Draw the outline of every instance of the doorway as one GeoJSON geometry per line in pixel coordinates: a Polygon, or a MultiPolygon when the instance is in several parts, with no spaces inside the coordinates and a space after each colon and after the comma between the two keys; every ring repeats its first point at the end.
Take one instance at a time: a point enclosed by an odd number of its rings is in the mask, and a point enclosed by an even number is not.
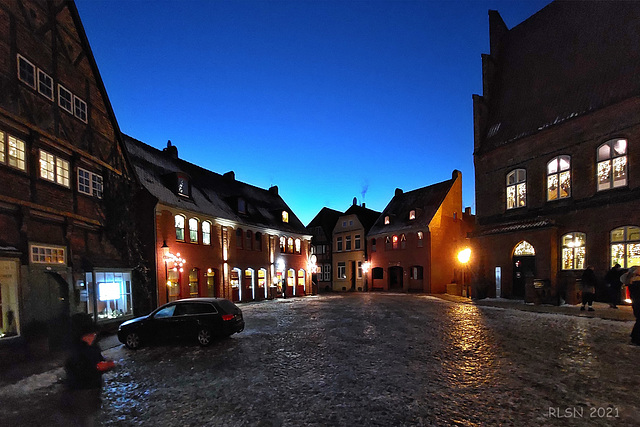
{"type": "Polygon", "coordinates": [[[512,259],[513,264],[513,280],[512,297],[519,298],[525,298],[525,288],[527,276],[531,278],[535,277],[536,266],[535,253],[534,247],[526,241],[522,241],[515,247],[512,259]]]}
{"type": "Polygon", "coordinates": [[[403,268],[398,266],[394,266],[389,268],[389,290],[403,290],[403,268]]]}

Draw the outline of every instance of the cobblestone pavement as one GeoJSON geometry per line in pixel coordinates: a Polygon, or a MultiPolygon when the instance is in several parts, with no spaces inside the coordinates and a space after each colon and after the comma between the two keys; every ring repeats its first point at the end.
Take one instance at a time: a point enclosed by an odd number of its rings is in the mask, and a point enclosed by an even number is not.
{"type": "MultiPolygon", "coordinates": [[[[278,426],[518,425],[638,425],[640,406],[638,399],[640,348],[628,344],[632,322],[528,312],[447,301],[429,296],[358,293],[243,304],[246,331],[202,349],[196,346],[159,346],[132,352],[121,346],[104,351],[105,356],[118,360],[119,367],[106,375],[102,406],[95,416],[95,425],[278,426]]],[[[0,419],[3,425],[69,425],[69,418],[61,407],[64,395],[61,385],[55,382],[62,373],[60,368],[0,389],[0,419]]]]}

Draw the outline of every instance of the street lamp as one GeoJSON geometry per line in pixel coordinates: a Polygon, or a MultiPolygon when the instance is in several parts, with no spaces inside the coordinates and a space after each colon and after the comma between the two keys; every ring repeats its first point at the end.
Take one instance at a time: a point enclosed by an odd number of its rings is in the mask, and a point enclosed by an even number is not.
{"type": "Polygon", "coordinates": [[[466,248],[460,251],[459,251],[457,256],[458,260],[463,266],[462,275],[462,285],[465,290],[466,296],[470,298],[470,293],[469,284],[465,284],[465,277],[467,270],[468,264],[470,260],[471,254],[471,248],[466,248]]]}
{"type": "Polygon", "coordinates": [[[362,270],[364,277],[364,291],[367,292],[368,290],[368,278],[367,274],[370,269],[371,265],[371,263],[367,261],[365,261],[362,265],[362,270]]]}
{"type": "Polygon", "coordinates": [[[169,284],[168,275],[168,269],[167,264],[168,262],[169,248],[166,242],[166,240],[164,240],[161,248],[163,256],[163,258],[165,269],[165,284],[166,298],[166,302],[168,302],[169,298],[169,292],[168,288],[169,284]]]}

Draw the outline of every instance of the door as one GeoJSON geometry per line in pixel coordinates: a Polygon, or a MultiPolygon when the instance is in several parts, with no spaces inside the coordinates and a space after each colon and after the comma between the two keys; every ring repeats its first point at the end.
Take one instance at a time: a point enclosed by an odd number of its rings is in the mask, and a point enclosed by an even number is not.
{"type": "Polygon", "coordinates": [[[525,298],[525,286],[527,277],[531,278],[535,277],[535,256],[513,256],[513,263],[514,267],[513,272],[513,285],[512,296],[518,298],[525,298]]]}
{"type": "Polygon", "coordinates": [[[403,290],[403,268],[398,266],[389,268],[389,290],[403,290]]]}

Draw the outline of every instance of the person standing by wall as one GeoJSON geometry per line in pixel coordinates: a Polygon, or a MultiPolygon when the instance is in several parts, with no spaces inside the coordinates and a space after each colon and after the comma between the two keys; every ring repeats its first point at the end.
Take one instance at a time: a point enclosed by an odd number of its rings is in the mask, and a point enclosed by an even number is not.
{"type": "Polygon", "coordinates": [[[594,311],[593,307],[593,303],[595,295],[597,279],[592,266],[588,266],[584,272],[581,278],[582,298],[582,302],[581,311],[585,311],[585,307],[588,303],[588,311],[594,311]]]}
{"type": "Polygon", "coordinates": [[[618,304],[621,285],[620,277],[622,274],[621,266],[619,264],[615,264],[607,273],[605,276],[605,280],[609,294],[610,302],[610,307],[616,309],[618,304]]]}

